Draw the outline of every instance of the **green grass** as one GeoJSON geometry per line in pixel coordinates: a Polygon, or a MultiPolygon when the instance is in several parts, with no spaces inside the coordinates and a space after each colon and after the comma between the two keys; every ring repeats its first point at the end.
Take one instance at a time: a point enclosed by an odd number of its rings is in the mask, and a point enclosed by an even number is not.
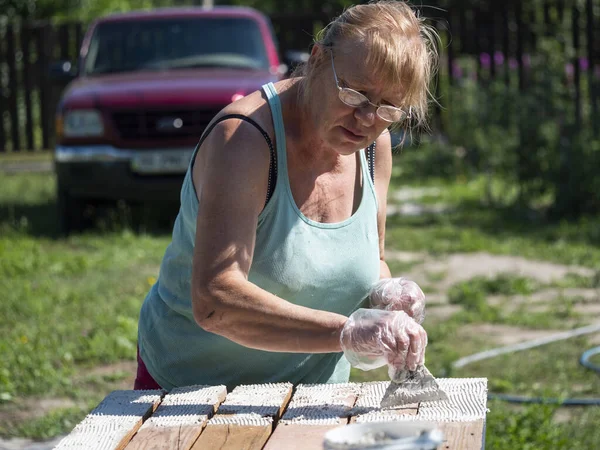
{"type": "Polygon", "coordinates": [[[24,151],[0,153],[0,167],[3,163],[20,162],[47,162],[52,161],[53,157],[53,152],[49,151],[44,151],[39,150],[35,151],[24,151]]]}
{"type": "Polygon", "coordinates": [[[386,241],[390,248],[406,251],[428,252],[432,254],[446,254],[460,252],[487,252],[495,254],[515,255],[557,263],[581,265],[597,269],[600,265],[600,249],[597,234],[600,229],[600,219],[560,224],[520,221],[514,217],[514,211],[497,209],[471,203],[466,203],[451,212],[410,217],[404,216],[393,216],[388,218],[386,241]]]}
{"type": "Polygon", "coordinates": [[[158,271],[157,265],[167,243],[166,238],[154,238],[125,232],[101,237],[93,235],[81,236],[62,241],[13,236],[0,238],[0,290],[4,293],[0,308],[0,315],[4,318],[0,327],[0,391],[5,395],[65,394],[69,391],[68,377],[79,366],[113,362],[121,359],[134,357],[137,334],[137,315],[144,296],[158,271]]]}
{"type": "MultiPolygon", "coordinates": [[[[153,234],[134,232],[119,223],[65,239],[57,236],[55,206],[55,181],[52,174],[0,174],[0,289],[4,296],[0,307],[0,418],[9,417],[37,399],[67,398],[74,405],[55,409],[38,418],[24,421],[16,419],[0,420],[0,435],[45,438],[69,431],[95,404],[132,374],[121,372],[94,372],[95,367],[134,360],[139,308],[157,273],[163,252],[171,239],[169,228],[153,234]]],[[[577,358],[590,344],[582,338],[468,366],[459,372],[451,366],[456,359],[491,347],[485,336],[475,336],[465,332],[465,323],[493,322],[536,328],[558,328],[565,318],[580,320],[571,307],[579,300],[559,297],[546,312],[515,311],[510,314],[485,310],[487,296],[529,295],[542,288],[598,288],[600,278],[570,275],[550,286],[542,286],[532,280],[511,276],[471,280],[453,287],[449,295],[463,309],[447,320],[428,318],[425,324],[429,337],[427,365],[436,376],[488,376],[491,388],[511,393],[598,396],[598,376],[578,365],[577,358]]],[[[547,223],[537,217],[524,218],[512,211],[485,207],[480,200],[484,183],[476,177],[470,181],[462,177],[457,183],[431,178],[420,179],[405,167],[395,171],[394,185],[438,187],[441,194],[427,197],[425,201],[445,203],[454,208],[449,214],[388,218],[387,245],[391,248],[435,254],[472,251],[512,254],[550,261],[600,267],[600,251],[598,247],[599,219],[590,218],[576,222],[547,223]]],[[[569,409],[571,420],[556,423],[556,415],[565,409],[538,405],[525,408],[491,401],[487,424],[487,447],[497,449],[575,449],[594,448],[600,438],[597,425],[600,420],[599,408],[569,409]]],[[[366,372],[352,370],[353,381],[387,380],[386,368],[366,372]]],[[[423,261],[389,263],[393,273],[399,275],[422,265],[423,261]]],[[[445,279],[445,273],[425,273],[432,285],[445,279]]],[[[600,356],[595,356],[591,362],[600,364],[600,356]]]]}
{"type": "Polygon", "coordinates": [[[486,431],[486,448],[499,449],[539,450],[543,449],[554,450],[587,450],[596,448],[600,439],[600,407],[570,408],[566,409],[568,415],[567,421],[557,423],[557,417],[560,411],[565,409],[546,405],[532,405],[525,407],[518,407],[499,401],[492,401],[488,404],[490,411],[487,416],[486,431]]]}
{"type": "MultiPolygon", "coordinates": [[[[0,175],[0,291],[4,294],[0,306],[0,389],[0,407],[17,407],[28,397],[68,397],[87,404],[99,401],[119,381],[115,379],[91,380],[84,375],[95,366],[136,359],[137,319],[142,301],[158,273],[160,260],[169,240],[169,234],[154,236],[134,233],[125,229],[115,233],[100,233],[96,230],[66,239],[57,238],[54,198],[55,192],[53,174],[30,174],[0,175]]],[[[0,425],[0,435],[20,435],[39,438],[63,432],[73,417],[80,417],[82,409],[70,409],[51,414],[27,425],[10,422],[0,425]]]]}

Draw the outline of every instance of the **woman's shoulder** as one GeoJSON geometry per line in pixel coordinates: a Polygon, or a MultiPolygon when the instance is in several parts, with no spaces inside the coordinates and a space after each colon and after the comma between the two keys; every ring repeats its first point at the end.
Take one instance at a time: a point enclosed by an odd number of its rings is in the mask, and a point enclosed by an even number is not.
{"type": "Polygon", "coordinates": [[[229,129],[236,129],[239,127],[247,128],[248,126],[261,129],[274,143],[274,128],[270,108],[265,95],[262,90],[258,90],[236,101],[231,103],[221,110],[219,114],[215,117],[215,121],[229,116],[233,116],[223,122],[224,126],[229,129]],[[245,118],[250,120],[243,120],[245,118]]]}
{"type": "Polygon", "coordinates": [[[206,171],[208,167],[212,169],[219,167],[223,169],[218,171],[217,177],[237,177],[241,176],[259,179],[265,178],[269,168],[270,153],[269,142],[274,150],[274,132],[268,104],[265,98],[257,91],[228,105],[217,114],[208,126],[200,146],[196,154],[192,175],[197,189],[208,177],[206,171]]]}

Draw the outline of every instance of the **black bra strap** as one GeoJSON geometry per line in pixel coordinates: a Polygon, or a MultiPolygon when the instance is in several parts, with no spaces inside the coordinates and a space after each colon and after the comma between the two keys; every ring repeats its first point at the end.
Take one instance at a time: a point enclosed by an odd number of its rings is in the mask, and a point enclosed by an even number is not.
{"type": "Polygon", "coordinates": [[[217,124],[225,120],[233,118],[242,120],[252,125],[262,134],[266,141],[270,151],[270,164],[269,171],[267,196],[266,198],[265,205],[268,203],[274,191],[277,177],[277,156],[272,142],[269,136],[260,125],[259,125],[252,119],[244,115],[238,114],[229,114],[220,117],[207,128],[203,133],[198,144],[197,145],[192,158],[195,160],[196,153],[208,135],[217,124]]]}

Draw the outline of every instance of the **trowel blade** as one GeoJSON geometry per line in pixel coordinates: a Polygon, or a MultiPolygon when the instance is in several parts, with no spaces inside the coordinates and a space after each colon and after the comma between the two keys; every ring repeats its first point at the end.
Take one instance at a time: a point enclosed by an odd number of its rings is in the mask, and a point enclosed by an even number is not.
{"type": "Polygon", "coordinates": [[[430,401],[440,401],[449,399],[447,394],[441,389],[433,376],[425,366],[423,366],[414,371],[405,371],[398,376],[395,381],[391,381],[382,398],[380,408],[391,409],[401,407],[407,404],[430,401]]]}

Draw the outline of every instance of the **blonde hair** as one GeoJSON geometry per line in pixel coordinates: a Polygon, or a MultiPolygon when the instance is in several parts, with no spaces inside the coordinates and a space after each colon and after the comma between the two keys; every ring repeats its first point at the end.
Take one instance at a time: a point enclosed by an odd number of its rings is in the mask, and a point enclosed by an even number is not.
{"type": "MultiPolygon", "coordinates": [[[[366,64],[373,68],[374,74],[388,86],[398,86],[403,97],[402,107],[406,109],[410,108],[412,119],[399,125],[405,129],[413,126],[427,128],[428,107],[429,101],[434,99],[429,86],[437,69],[439,36],[433,27],[425,24],[425,19],[420,17],[406,1],[381,0],[350,7],[330,23],[316,36],[315,43],[325,48],[332,48],[344,41],[366,43],[369,47],[366,64]]],[[[304,76],[302,89],[304,97],[309,94],[311,85],[328,60],[322,57],[301,69],[299,74],[304,76]]]]}

